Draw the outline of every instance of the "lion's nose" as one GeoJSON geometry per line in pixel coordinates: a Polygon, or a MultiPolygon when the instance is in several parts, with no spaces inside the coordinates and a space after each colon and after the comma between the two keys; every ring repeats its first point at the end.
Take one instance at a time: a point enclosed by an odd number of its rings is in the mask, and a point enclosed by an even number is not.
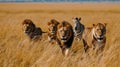
{"type": "Polygon", "coordinates": [[[100,34],[100,38],[101,37],[104,35],[100,34]]]}
{"type": "Polygon", "coordinates": [[[65,37],[65,33],[62,33],[62,37],[65,37]]]}
{"type": "Polygon", "coordinates": [[[64,38],[65,36],[66,35],[61,36],[64,38]]]}

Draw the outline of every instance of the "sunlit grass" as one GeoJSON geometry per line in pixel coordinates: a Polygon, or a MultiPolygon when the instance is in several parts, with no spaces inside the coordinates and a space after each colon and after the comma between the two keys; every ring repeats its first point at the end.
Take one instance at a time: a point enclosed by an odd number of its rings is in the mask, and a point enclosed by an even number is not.
{"type": "MultiPolygon", "coordinates": [[[[88,7],[92,9],[91,10],[86,7],[83,8],[87,8],[85,10],[79,9],[81,8],[74,10],[76,11],[69,11],[69,8],[64,9],[59,11],[55,10],[48,10],[48,11],[43,9],[43,11],[30,10],[24,9],[20,11],[19,10],[17,11],[10,10],[4,11],[5,10],[1,8],[0,13],[0,56],[0,67],[118,67],[120,66],[119,61],[120,63],[120,38],[119,34],[120,32],[119,28],[120,24],[120,14],[119,9],[117,10],[112,10],[108,11],[103,8],[102,7],[102,11],[100,11],[91,7],[88,7]],[[82,41],[74,41],[72,46],[71,49],[70,53],[68,57],[64,57],[62,54],[60,49],[58,45],[54,44],[50,44],[47,39],[47,34],[43,34],[42,39],[42,41],[35,42],[31,41],[29,41],[28,37],[25,35],[24,34],[22,28],[22,21],[27,18],[31,19],[37,26],[42,28],[43,31],[48,31],[47,28],[47,22],[54,18],[55,19],[61,22],[61,21],[65,20],[70,22],[73,26],[72,17],[81,17],[82,19],[81,21],[86,27],[91,26],[94,22],[95,24],[99,22],[103,23],[107,23],[107,35],[106,33],[107,40],[105,48],[102,55],[95,57],[93,54],[91,58],[87,57],[84,52],[82,41]]],[[[107,7],[110,9],[114,8],[116,7],[107,7]]],[[[74,6],[71,8],[74,8],[75,5],[71,5],[74,6]]]]}

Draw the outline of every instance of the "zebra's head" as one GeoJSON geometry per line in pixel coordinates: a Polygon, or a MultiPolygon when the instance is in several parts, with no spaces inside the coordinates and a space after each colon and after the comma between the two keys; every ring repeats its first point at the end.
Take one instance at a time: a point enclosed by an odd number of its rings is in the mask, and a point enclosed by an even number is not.
{"type": "Polygon", "coordinates": [[[80,23],[81,17],[77,18],[79,17],[74,17],[76,18],[72,18],[72,21],[75,23],[80,23]]]}
{"type": "Polygon", "coordinates": [[[80,18],[76,17],[74,18],[72,18],[72,20],[74,23],[73,31],[74,31],[75,36],[80,36],[80,38],[84,29],[84,25],[80,22],[81,20],[81,16],[80,18]]]}

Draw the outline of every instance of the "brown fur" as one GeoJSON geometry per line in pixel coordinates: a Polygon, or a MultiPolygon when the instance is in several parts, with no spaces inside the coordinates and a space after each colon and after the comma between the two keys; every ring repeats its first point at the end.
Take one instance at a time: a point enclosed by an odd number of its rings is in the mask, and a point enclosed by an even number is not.
{"type": "Polygon", "coordinates": [[[72,25],[65,21],[64,20],[61,24],[60,23],[58,27],[57,34],[58,42],[62,50],[63,55],[68,55],[69,48],[72,46],[73,38],[74,40],[74,35],[72,27],[72,25]]]}
{"type": "Polygon", "coordinates": [[[54,40],[56,41],[56,39],[57,27],[59,23],[57,20],[53,19],[49,22],[48,22],[47,26],[48,24],[48,37],[50,43],[53,39],[54,40]]]}
{"type": "Polygon", "coordinates": [[[45,32],[43,32],[41,28],[40,27],[36,27],[34,23],[29,19],[25,19],[22,24],[23,26],[24,32],[30,39],[31,40],[39,40],[40,39],[41,40],[42,33],[47,33],[45,32]]]}
{"type": "Polygon", "coordinates": [[[86,28],[83,34],[83,41],[85,52],[89,52],[87,51],[91,49],[90,48],[97,51],[96,53],[98,54],[99,53],[103,51],[106,41],[106,35],[105,37],[106,31],[106,24],[98,23],[97,25],[93,24],[93,27],[86,28]]]}

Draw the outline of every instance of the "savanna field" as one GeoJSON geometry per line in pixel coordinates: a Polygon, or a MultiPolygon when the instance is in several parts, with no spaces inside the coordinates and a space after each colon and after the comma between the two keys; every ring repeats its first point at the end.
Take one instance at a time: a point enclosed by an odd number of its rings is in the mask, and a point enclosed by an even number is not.
{"type": "Polygon", "coordinates": [[[0,67],[120,67],[120,3],[0,3],[0,67]],[[51,19],[55,19],[61,22],[64,20],[68,21],[70,24],[74,25],[73,21],[72,20],[73,17],[81,17],[81,23],[85,25],[85,27],[91,27],[93,23],[96,24],[100,22],[101,23],[107,23],[107,34],[106,32],[107,41],[103,52],[102,55],[96,57],[94,55],[90,58],[85,55],[82,41],[78,41],[74,40],[71,48],[69,56],[65,57],[63,56],[59,46],[54,43],[50,44],[47,39],[47,33],[43,34],[42,39],[42,40],[37,42],[29,41],[28,37],[23,33],[22,24],[23,20],[26,19],[30,19],[35,23],[37,27],[41,27],[43,31],[48,31],[47,24],[51,19]]]}

